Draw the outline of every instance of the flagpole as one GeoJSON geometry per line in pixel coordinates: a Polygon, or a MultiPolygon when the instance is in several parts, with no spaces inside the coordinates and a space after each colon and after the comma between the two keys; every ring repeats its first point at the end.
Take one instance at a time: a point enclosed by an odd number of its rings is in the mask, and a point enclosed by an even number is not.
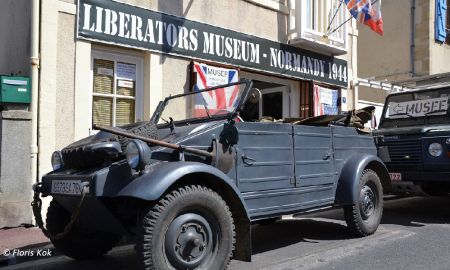
{"type": "Polygon", "coordinates": [[[340,0],[340,3],[333,16],[327,28],[327,34],[328,32],[329,31],[332,24],[341,6],[344,1],[345,0],[340,0]]]}
{"type": "MultiPolygon", "coordinates": [[[[354,16],[349,16],[351,17],[337,27],[332,31],[330,32],[328,31],[324,36],[324,37],[328,37],[329,36],[335,32],[341,27],[351,20],[353,17],[354,16]]],[[[374,0],[372,3],[371,1],[371,5],[376,4],[374,3],[378,2],[378,0],[374,0]]],[[[341,3],[342,5],[342,2],[341,3]]]]}

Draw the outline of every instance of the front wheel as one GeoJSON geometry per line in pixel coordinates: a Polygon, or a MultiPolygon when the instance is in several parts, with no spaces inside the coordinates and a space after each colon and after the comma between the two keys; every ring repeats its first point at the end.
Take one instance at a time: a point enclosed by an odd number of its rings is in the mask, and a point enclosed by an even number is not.
{"type": "Polygon", "coordinates": [[[359,237],[370,235],[376,231],[380,223],[383,210],[383,192],[380,179],[376,172],[367,168],[362,174],[359,185],[359,195],[355,204],[344,207],[344,214],[347,225],[351,233],[359,237]]]}
{"type": "Polygon", "coordinates": [[[137,242],[137,250],[141,266],[145,269],[226,269],[230,261],[234,247],[235,237],[234,225],[230,210],[224,200],[215,192],[203,186],[192,185],[178,188],[170,192],[157,203],[144,216],[139,227],[137,242]]]}
{"type": "MultiPolygon", "coordinates": [[[[102,256],[111,250],[120,239],[120,235],[102,231],[87,231],[79,227],[76,222],[71,231],[66,236],[61,239],[56,239],[50,238],[51,241],[55,248],[71,258],[78,259],[95,259],[102,256]]],[[[62,232],[69,221],[72,214],[65,210],[57,201],[53,199],[50,204],[47,214],[47,228],[50,233],[55,234],[62,232]]]]}

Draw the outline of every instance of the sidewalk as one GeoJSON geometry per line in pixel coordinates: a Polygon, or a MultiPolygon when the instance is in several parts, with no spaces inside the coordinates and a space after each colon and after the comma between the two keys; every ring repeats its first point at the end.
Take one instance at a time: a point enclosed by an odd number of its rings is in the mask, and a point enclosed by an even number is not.
{"type": "Polygon", "coordinates": [[[5,265],[9,265],[17,263],[17,261],[14,255],[14,250],[24,252],[33,250],[45,247],[51,246],[48,238],[44,236],[44,235],[40,229],[36,227],[24,228],[26,227],[17,227],[19,228],[4,229],[0,229],[0,266],[5,265]]]}
{"type": "Polygon", "coordinates": [[[46,237],[44,235],[40,229],[36,227],[25,228],[23,227],[17,227],[19,228],[4,229],[0,229],[0,251],[2,252],[6,249],[11,249],[27,247],[31,246],[44,245],[49,244],[49,239],[46,237]]]}

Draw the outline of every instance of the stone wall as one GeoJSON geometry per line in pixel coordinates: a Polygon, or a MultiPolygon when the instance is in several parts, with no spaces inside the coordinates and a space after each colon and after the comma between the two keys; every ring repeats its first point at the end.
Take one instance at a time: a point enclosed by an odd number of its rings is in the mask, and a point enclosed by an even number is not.
{"type": "Polygon", "coordinates": [[[30,159],[31,123],[31,113],[24,111],[4,111],[0,113],[0,228],[18,226],[22,224],[32,224],[32,213],[30,203],[32,199],[32,184],[30,172],[30,168],[31,164],[30,159]]]}

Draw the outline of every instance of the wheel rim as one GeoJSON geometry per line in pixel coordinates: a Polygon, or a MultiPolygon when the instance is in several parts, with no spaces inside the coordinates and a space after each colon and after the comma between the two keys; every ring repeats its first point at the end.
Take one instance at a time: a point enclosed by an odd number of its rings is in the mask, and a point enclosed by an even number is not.
{"type": "Polygon", "coordinates": [[[177,269],[192,269],[197,267],[206,265],[211,259],[214,252],[214,240],[215,230],[213,230],[208,221],[200,215],[192,213],[188,213],[179,216],[172,221],[167,230],[165,241],[165,253],[170,263],[177,269]]]}
{"type": "Polygon", "coordinates": [[[363,219],[366,220],[370,218],[374,213],[376,210],[378,200],[375,194],[370,186],[366,185],[361,189],[360,196],[360,211],[363,219]]]}

